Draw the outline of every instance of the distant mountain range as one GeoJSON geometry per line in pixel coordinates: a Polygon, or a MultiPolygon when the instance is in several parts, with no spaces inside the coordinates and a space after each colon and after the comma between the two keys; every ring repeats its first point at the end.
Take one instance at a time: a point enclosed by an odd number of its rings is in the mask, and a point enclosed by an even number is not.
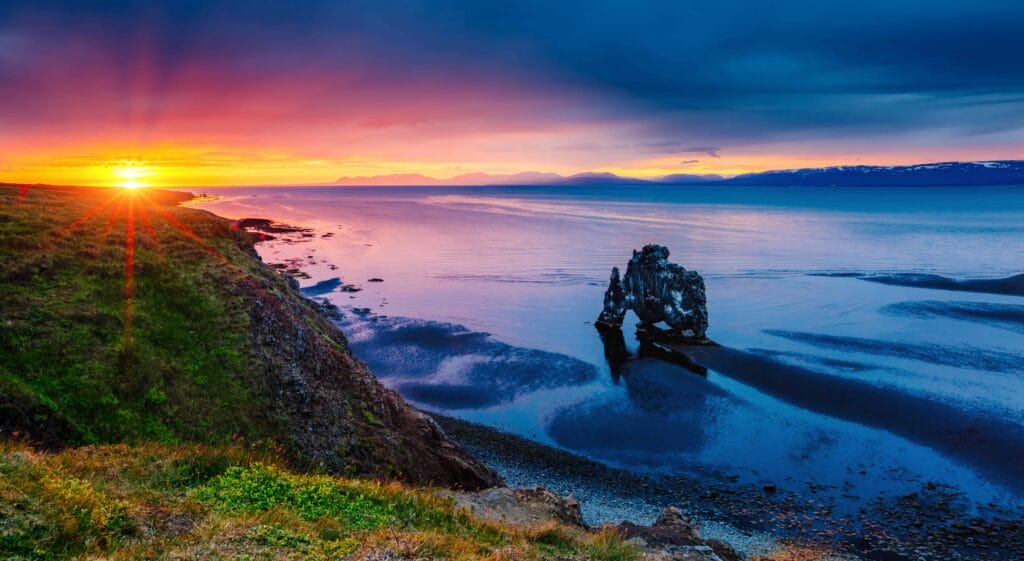
{"type": "Polygon", "coordinates": [[[1024,160],[999,160],[995,161],[930,163],[905,166],[842,166],[768,171],[728,177],[711,175],[675,174],[653,179],[632,178],[605,172],[586,172],[568,176],[532,171],[513,174],[495,175],[478,172],[460,175],[445,179],[438,179],[418,174],[397,174],[355,177],[343,177],[334,182],[338,185],[359,186],[462,185],[738,185],[787,186],[936,186],[1024,184],[1024,160]]]}
{"type": "Polygon", "coordinates": [[[969,185],[1024,184],[1024,160],[1004,160],[998,161],[929,163],[905,166],[838,166],[834,167],[771,171],[741,175],[727,179],[721,182],[732,185],[809,186],[942,186],[969,185]]]}
{"type": "Polygon", "coordinates": [[[549,173],[528,171],[514,174],[506,174],[500,175],[477,172],[464,174],[445,179],[438,179],[415,173],[409,174],[391,174],[371,176],[341,177],[333,183],[337,185],[356,186],[400,186],[433,185],[534,185],[560,184],[572,179],[555,173],[549,173]]]}

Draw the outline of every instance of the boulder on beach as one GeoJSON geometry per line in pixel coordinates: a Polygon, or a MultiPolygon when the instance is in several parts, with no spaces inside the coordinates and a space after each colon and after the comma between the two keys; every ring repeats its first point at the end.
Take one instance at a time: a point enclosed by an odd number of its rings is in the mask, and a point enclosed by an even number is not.
{"type": "Polygon", "coordinates": [[[613,268],[604,300],[604,307],[597,321],[599,327],[621,327],[627,311],[632,310],[641,321],[641,330],[650,333],[661,333],[680,340],[705,340],[708,321],[704,280],[698,273],[668,261],[670,253],[667,247],[650,243],[638,251],[634,250],[624,276],[620,279],[618,268],[613,268]],[[666,332],[659,330],[654,326],[662,322],[670,329],[666,332]]]}

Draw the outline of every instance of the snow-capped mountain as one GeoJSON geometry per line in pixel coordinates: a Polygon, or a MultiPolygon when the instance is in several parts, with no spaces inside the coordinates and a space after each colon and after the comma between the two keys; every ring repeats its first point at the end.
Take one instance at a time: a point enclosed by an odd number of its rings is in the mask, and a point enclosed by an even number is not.
{"type": "Polygon", "coordinates": [[[905,166],[843,166],[769,171],[741,175],[719,182],[728,185],[805,186],[926,186],[1024,184],[1024,160],[1002,160],[996,161],[949,162],[920,164],[905,166]]]}

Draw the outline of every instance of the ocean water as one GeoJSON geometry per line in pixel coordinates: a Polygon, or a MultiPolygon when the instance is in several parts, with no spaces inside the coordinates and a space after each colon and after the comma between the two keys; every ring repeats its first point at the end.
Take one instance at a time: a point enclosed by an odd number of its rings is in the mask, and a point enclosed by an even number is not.
{"type": "Polygon", "coordinates": [[[320,291],[347,314],[342,323],[355,352],[385,382],[421,408],[481,423],[628,470],[697,476],[714,473],[799,492],[811,485],[837,485],[851,508],[877,497],[913,492],[929,482],[950,486],[969,505],[1019,506],[1024,495],[1024,279],[975,283],[979,279],[1003,279],[1024,272],[1024,187],[918,188],[597,187],[315,188],[219,188],[201,207],[232,218],[262,217],[315,229],[316,235],[260,244],[265,261],[298,263],[311,277],[304,286],[336,278],[364,289],[360,292],[320,291]],[[707,289],[711,337],[723,347],[696,353],[706,376],[640,352],[630,322],[623,329],[631,357],[610,362],[594,325],[612,266],[624,267],[632,251],[650,242],[668,246],[672,260],[703,275],[707,289]]]}

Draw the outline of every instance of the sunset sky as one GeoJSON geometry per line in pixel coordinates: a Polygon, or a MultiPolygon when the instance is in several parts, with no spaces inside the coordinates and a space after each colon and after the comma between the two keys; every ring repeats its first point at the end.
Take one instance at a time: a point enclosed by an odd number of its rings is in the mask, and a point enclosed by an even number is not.
{"type": "Polygon", "coordinates": [[[207,185],[328,183],[340,177],[414,172],[441,178],[474,171],[493,173],[606,171],[643,177],[677,173],[738,173],[768,169],[862,163],[883,164],[964,159],[1024,159],[1024,8],[1019,1],[741,2],[717,1],[412,1],[62,2],[4,0],[0,10],[0,181],[93,184],[207,185]]]}

